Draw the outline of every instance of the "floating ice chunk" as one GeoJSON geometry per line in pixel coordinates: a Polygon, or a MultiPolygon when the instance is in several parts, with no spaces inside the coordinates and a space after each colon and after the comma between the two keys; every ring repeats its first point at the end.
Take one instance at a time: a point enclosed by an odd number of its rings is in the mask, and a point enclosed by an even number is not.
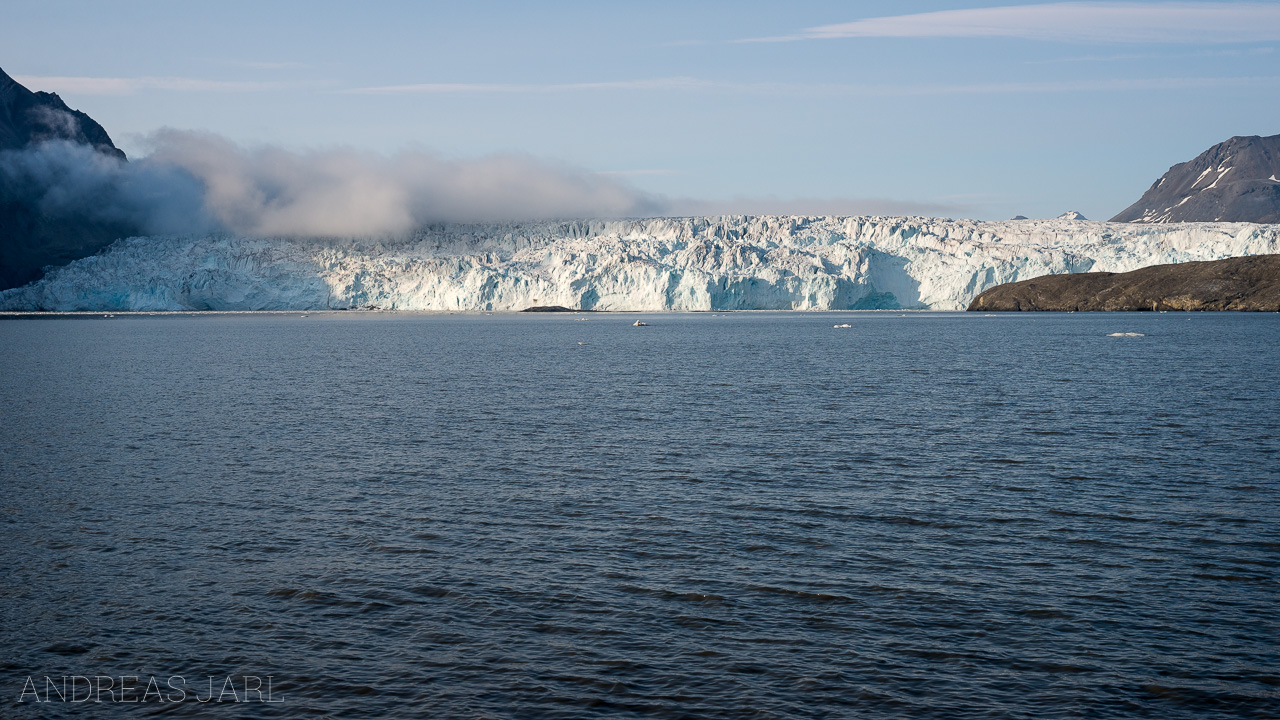
{"type": "Polygon", "coordinates": [[[842,323],[844,324],[836,324],[832,327],[838,329],[851,328],[851,324],[847,323],[842,323]]]}
{"type": "Polygon", "coordinates": [[[1108,333],[1107,337],[1145,337],[1145,334],[1141,333],[1129,332],[1108,333]]]}

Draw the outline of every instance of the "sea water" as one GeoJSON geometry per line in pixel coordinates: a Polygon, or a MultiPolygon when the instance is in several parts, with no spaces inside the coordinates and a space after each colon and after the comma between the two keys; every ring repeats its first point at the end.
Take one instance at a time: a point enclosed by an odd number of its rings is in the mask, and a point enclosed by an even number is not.
{"type": "Polygon", "coordinates": [[[1280,353],[1280,314],[1059,314],[837,313],[445,315],[297,313],[8,319],[0,322],[0,705],[6,718],[165,713],[174,717],[509,718],[1273,717],[1280,712],[1280,353]],[[49,692],[72,676],[71,698],[49,692]]]}

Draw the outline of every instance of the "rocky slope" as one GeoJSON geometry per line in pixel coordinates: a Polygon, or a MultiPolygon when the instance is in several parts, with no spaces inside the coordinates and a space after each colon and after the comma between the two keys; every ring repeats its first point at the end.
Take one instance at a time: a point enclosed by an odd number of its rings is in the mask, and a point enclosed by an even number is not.
{"type": "Polygon", "coordinates": [[[1280,252],[1280,225],[1230,224],[1137,225],[1065,220],[986,222],[917,218],[731,216],[614,221],[581,221],[439,226],[406,238],[340,240],[223,236],[134,238],[118,242],[107,251],[57,269],[35,284],[0,293],[0,310],[226,310],[361,308],[440,311],[514,310],[549,305],[598,310],[825,309],[964,309],[979,292],[994,285],[1050,274],[1095,271],[1121,272],[1155,264],[1280,252]]]}
{"type": "Polygon", "coordinates": [[[1049,276],[996,286],[979,294],[969,306],[969,311],[1049,311],[1224,310],[1280,312],[1280,254],[1153,266],[1125,273],[1097,272],[1049,276]]]}
{"type": "Polygon", "coordinates": [[[106,131],[86,114],[69,108],[56,94],[30,91],[0,70],[0,289],[18,286],[40,277],[45,266],[60,265],[94,253],[119,238],[138,233],[138,228],[123,220],[87,216],[84,212],[50,212],[47,199],[58,192],[56,173],[43,173],[28,152],[44,143],[65,143],[93,148],[106,162],[125,162],[125,154],[114,146],[106,131]]]}
{"type": "Polygon", "coordinates": [[[1217,221],[1271,223],[1280,223],[1280,135],[1266,137],[1234,137],[1209,149],[1194,159],[1174,166],[1162,177],[1134,204],[1113,218],[1112,222],[1158,223],[1217,221]]]}
{"type": "Polygon", "coordinates": [[[101,153],[124,160],[126,155],[114,145],[105,129],[85,113],[72,109],[55,93],[33,92],[15,81],[0,68],[0,150],[22,149],[49,140],[63,140],[91,146],[101,153]]]}

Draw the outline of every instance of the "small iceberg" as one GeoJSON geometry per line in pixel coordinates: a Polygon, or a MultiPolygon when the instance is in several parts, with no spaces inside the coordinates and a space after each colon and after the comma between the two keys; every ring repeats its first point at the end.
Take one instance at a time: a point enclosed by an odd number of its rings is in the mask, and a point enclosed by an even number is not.
{"type": "Polygon", "coordinates": [[[851,328],[851,325],[848,323],[844,323],[842,324],[837,324],[833,325],[833,328],[842,329],[847,328],[851,328]]]}
{"type": "Polygon", "coordinates": [[[1108,334],[1107,337],[1145,337],[1145,334],[1141,333],[1131,332],[1117,332],[1108,334]]]}

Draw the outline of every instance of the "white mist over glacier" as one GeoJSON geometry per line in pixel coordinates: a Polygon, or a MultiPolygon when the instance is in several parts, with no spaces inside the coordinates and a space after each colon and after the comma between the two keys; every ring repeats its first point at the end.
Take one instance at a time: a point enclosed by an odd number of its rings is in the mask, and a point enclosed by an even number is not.
{"type": "Polygon", "coordinates": [[[1190,223],[1158,226],[1057,219],[993,222],[923,218],[728,216],[724,217],[554,221],[438,226],[399,238],[280,238],[221,235],[198,237],[142,237],[120,240],[99,254],[52,270],[36,283],[0,293],[0,310],[112,311],[389,309],[427,311],[505,311],[550,304],[585,310],[693,311],[706,310],[963,309],[980,291],[997,284],[1051,274],[1092,271],[1123,272],[1150,265],[1280,252],[1280,226],[1243,223],[1190,223]]]}

